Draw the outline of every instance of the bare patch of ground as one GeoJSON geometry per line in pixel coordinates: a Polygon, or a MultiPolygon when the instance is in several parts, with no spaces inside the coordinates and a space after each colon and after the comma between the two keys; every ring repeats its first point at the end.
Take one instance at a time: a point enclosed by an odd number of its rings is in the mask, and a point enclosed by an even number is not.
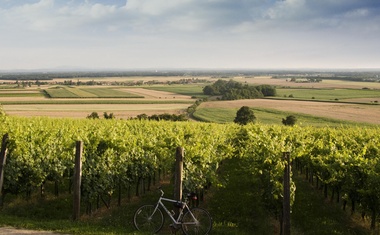
{"type": "Polygon", "coordinates": [[[375,124],[380,124],[380,106],[376,105],[369,105],[349,104],[339,103],[321,102],[303,101],[283,100],[261,99],[253,99],[251,100],[220,101],[209,102],[205,102],[200,105],[199,108],[239,108],[245,106],[274,109],[284,111],[300,113],[323,117],[359,122],[365,122],[375,124]]]}
{"type": "Polygon", "coordinates": [[[59,233],[55,233],[47,231],[28,230],[22,229],[18,229],[11,227],[1,227],[0,230],[0,234],[19,235],[36,234],[52,235],[56,235],[59,233]]]}

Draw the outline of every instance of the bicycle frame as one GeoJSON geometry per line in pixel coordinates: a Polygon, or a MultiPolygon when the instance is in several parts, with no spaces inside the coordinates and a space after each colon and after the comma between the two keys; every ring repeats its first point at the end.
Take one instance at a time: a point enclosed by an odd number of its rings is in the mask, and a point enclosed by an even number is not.
{"type": "Polygon", "coordinates": [[[161,195],[152,214],[152,215],[156,213],[157,209],[160,207],[163,209],[170,218],[172,222],[176,225],[187,224],[197,224],[198,222],[197,220],[191,212],[189,206],[188,208],[187,202],[180,201],[167,198],[165,198],[163,197],[164,193],[161,189],[161,195]],[[163,201],[167,202],[176,203],[182,203],[184,206],[180,211],[178,216],[177,219],[175,219],[171,212],[167,208],[163,202],[163,201]],[[185,209],[189,212],[194,221],[195,222],[188,222],[184,223],[181,221],[180,221],[184,213],[183,212],[185,209]]]}
{"type": "Polygon", "coordinates": [[[158,233],[164,224],[165,218],[165,213],[168,215],[171,221],[170,227],[173,233],[180,229],[187,235],[196,235],[194,234],[206,235],[212,230],[212,219],[208,212],[204,209],[195,207],[190,209],[188,203],[191,199],[196,201],[196,197],[194,193],[190,193],[182,200],[176,200],[163,197],[164,193],[160,188],[161,194],[156,204],[148,204],[140,206],[136,211],[133,218],[133,222],[137,230],[149,233],[158,233]],[[174,212],[168,204],[173,203],[175,207],[180,208],[176,216],[174,212]]]}

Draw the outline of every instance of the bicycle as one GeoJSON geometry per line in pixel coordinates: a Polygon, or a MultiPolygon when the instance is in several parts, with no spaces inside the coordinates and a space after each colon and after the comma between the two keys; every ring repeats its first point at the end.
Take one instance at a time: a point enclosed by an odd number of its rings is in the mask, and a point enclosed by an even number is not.
{"type": "Polygon", "coordinates": [[[189,208],[188,203],[190,199],[196,200],[196,195],[192,193],[187,194],[185,200],[180,201],[167,198],[164,198],[164,192],[160,187],[161,195],[155,205],[143,205],[136,210],[133,221],[136,229],[143,232],[157,234],[163,227],[165,219],[162,210],[168,215],[172,222],[170,226],[174,229],[182,229],[183,233],[187,235],[200,234],[208,234],[212,228],[212,219],[209,213],[204,209],[196,207],[192,208],[189,208]],[[170,212],[163,202],[174,203],[174,206],[179,209],[179,213],[176,219],[174,211],[170,212]]]}

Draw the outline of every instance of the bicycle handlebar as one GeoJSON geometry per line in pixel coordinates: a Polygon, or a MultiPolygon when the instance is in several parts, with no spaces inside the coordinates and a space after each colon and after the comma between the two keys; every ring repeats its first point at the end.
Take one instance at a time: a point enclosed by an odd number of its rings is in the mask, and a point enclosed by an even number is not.
{"type": "MultiPolygon", "coordinates": [[[[192,192],[188,192],[190,193],[186,193],[186,197],[189,199],[196,200],[198,199],[196,193],[192,192]]],[[[161,197],[165,196],[164,195],[164,190],[163,192],[161,185],[160,187],[159,185],[158,190],[160,190],[161,194],[161,197]]]]}

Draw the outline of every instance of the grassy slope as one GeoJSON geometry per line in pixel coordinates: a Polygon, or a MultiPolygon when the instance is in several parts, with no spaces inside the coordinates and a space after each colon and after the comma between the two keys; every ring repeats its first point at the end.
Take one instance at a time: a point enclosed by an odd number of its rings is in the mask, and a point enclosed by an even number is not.
{"type": "MultiPolygon", "coordinates": [[[[289,115],[295,115],[297,118],[297,125],[304,126],[339,126],[347,124],[348,125],[371,125],[351,122],[328,118],[314,116],[305,114],[286,112],[276,110],[272,109],[254,108],[254,115],[255,113],[257,123],[268,124],[275,124],[282,125],[282,119],[289,115]]],[[[193,116],[199,120],[209,122],[224,123],[233,122],[237,112],[238,108],[200,108],[202,109],[197,109],[193,116]]]]}

